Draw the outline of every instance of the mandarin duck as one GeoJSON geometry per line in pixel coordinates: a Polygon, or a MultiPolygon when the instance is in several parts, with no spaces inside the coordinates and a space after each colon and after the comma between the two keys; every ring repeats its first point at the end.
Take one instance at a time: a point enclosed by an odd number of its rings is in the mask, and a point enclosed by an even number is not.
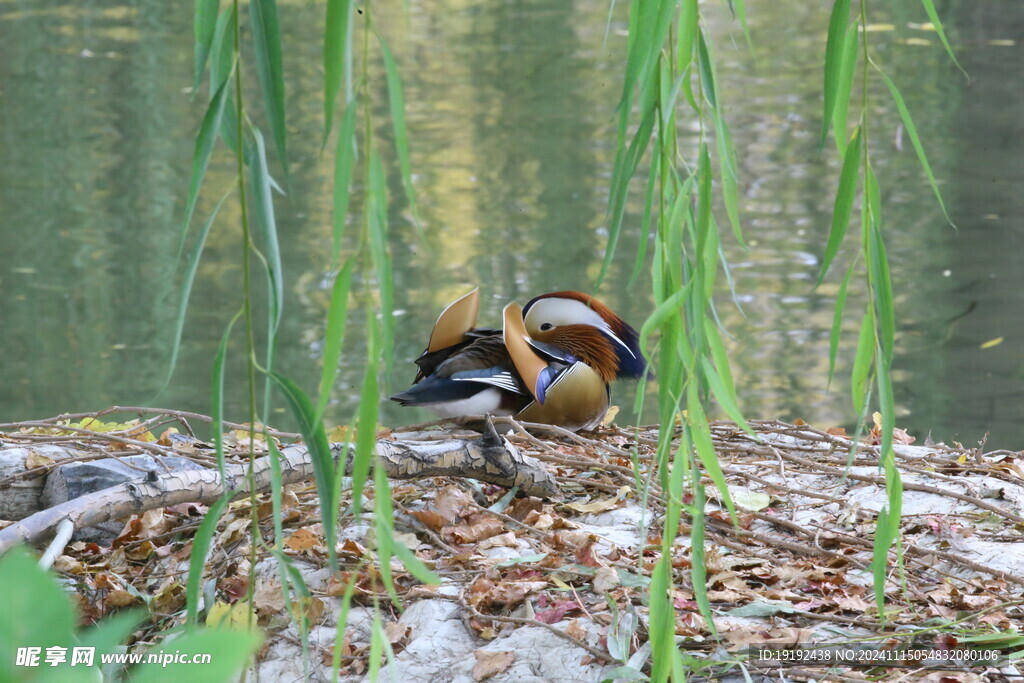
{"type": "Polygon", "coordinates": [[[609,382],[617,378],[640,378],[646,370],[646,362],[640,350],[636,331],[599,301],[581,292],[565,291],[544,294],[533,299],[523,308],[512,302],[503,309],[503,330],[475,328],[479,305],[479,291],[475,289],[447,306],[434,325],[427,348],[415,362],[420,369],[411,388],[390,398],[405,406],[424,406],[441,417],[489,414],[512,415],[521,420],[558,425],[573,431],[596,428],[609,408],[609,382]]]}

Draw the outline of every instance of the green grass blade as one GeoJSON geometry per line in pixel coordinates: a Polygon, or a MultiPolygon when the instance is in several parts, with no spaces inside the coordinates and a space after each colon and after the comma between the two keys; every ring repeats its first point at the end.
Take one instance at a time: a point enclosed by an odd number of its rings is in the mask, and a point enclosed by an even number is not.
{"type": "Polygon", "coordinates": [[[850,25],[845,34],[841,66],[838,74],[832,120],[835,141],[840,155],[845,156],[847,142],[847,127],[848,111],[852,88],[855,69],[858,61],[859,47],[860,42],[857,35],[859,24],[855,23],[850,25]]]}
{"type": "Polygon", "coordinates": [[[850,0],[835,0],[832,10],[827,35],[824,74],[824,110],[819,145],[819,149],[823,147],[826,140],[839,92],[839,83],[850,12],[850,0]]]}
{"type": "Polygon", "coordinates": [[[934,5],[933,0],[921,0],[927,14],[951,60],[966,78],[970,82],[970,77],[958,61],[949,42],[941,21],[934,5]]]}
{"type": "Polygon", "coordinates": [[[875,337],[873,325],[873,318],[869,305],[862,321],[852,371],[851,394],[854,409],[860,411],[864,408],[867,386],[875,351],[875,337]]]}
{"type": "Polygon", "coordinates": [[[198,267],[207,237],[218,213],[224,202],[234,190],[233,186],[218,202],[202,228],[186,264],[186,271],[174,326],[172,332],[170,357],[167,374],[158,394],[163,392],[169,385],[176,367],[176,363],[179,355],[188,304],[198,267]]]}
{"type": "Polygon", "coordinates": [[[716,109],[715,116],[716,141],[719,159],[723,198],[727,213],[734,236],[740,246],[746,248],[742,233],[739,209],[739,197],[738,178],[735,159],[735,152],[729,130],[721,111],[716,109]]]}
{"type": "Polygon", "coordinates": [[[203,570],[209,551],[212,538],[220,518],[225,508],[230,501],[230,496],[224,495],[212,504],[195,534],[189,561],[190,565],[186,589],[187,623],[190,629],[195,629],[197,625],[198,613],[198,603],[202,582],[203,570]]]}
{"type": "MultiPolygon", "coordinates": [[[[628,196],[629,184],[650,141],[656,117],[653,97],[648,97],[641,104],[641,122],[627,149],[620,139],[614,164],[610,190],[608,220],[608,240],[602,265],[596,283],[599,287],[606,275],[613,259],[620,233],[628,196]]],[[[624,137],[628,119],[624,111],[620,118],[620,131],[624,137]]]]}
{"type": "Polygon", "coordinates": [[[705,546],[706,534],[706,514],[705,509],[706,501],[705,490],[699,479],[699,470],[694,467],[693,480],[691,487],[694,497],[690,537],[691,545],[691,580],[694,591],[694,597],[700,612],[706,623],[710,625],[709,631],[715,634],[714,617],[708,594],[708,588],[705,546]]]}
{"type": "Polygon", "coordinates": [[[894,300],[887,254],[881,230],[881,217],[874,211],[880,211],[880,200],[877,180],[869,164],[867,173],[866,192],[868,205],[872,211],[872,218],[868,242],[868,260],[872,289],[875,296],[876,315],[880,326],[879,342],[887,367],[891,362],[894,348],[895,326],[894,300]]]}
{"type": "Polygon", "coordinates": [[[687,419],[690,425],[690,433],[699,459],[704,471],[710,478],[721,495],[722,500],[735,524],[738,520],[734,504],[728,492],[728,485],[714,449],[707,421],[707,417],[702,404],[696,382],[690,382],[687,387],[687,419]]]}
{"type": "MultiPolygon", "coordinates": [[[[219,681],[237,680],[263,638],[258,631],[249,631],[218,628],[216,629],[205,629],[185,635],[173,641],[174,653],[183,657],[182,661],[199,661],[192,659],[198,655],[215,653],[211,662],[202,664],[202,675],[192,680],[219,681]]],[[[131,670],[130,679],[133,683],[179,683],[183,677],[181,670],[176,667],[159,666],[155,663],[143,663],[136,666],[131,670]]]]}
{"type": "Polygon", "coordinates": [[[630,287],[635,284],[646,263],[646,255],[650,238],[650,232],[652,213],[654,205],[654,192],[657,186],[657,180],[659,173],[661,156],[656,154],[652,156],[649,175],[644,197],[644,207],[641,225],[639,244],[635,258],[633,271],[629,283],[630,287]]]}
{"type": "Polygon", "coordinates": [[[345,334],[349,295],[352,274],[355,263],[355,259],[349,259],[335,277],[328,312],[324,346],[323,363],[316,409],[316,421],[320,421],[323,417],[336,376],[345,334]]]}
{"type": "Polygon", "coordinates": [[[194,54],[195,60],[194,71],[193,92],[198,90],[201,82],[203,73],[208,59],[217,21],[219,5],[219,0],[194,0],[194,54]]]}
{"type": "Polygon", "coordinates": [[[851,263],[849,267],[837,294],[833,319],[830,335],[829,360],[829,371],[828,375],[827,388],[829,387],[834,376],[843,315],[846,303],[848,287],[852,277],[855,263],[851,263]]]}
{"type": "Polygon", "coordinates": [[[936,180],[922,145],[915,125],[900,92],[894,83],[876,64],[875,69],[879,72],[890,91],[901,117],[908,135],[916,152],[922,167],[925,172],[942,211],[947,221],[951,226],[956,227],[949,216],[936,180]]]}
{"type": "Polygon", "coordinates": [[[851,140],[846,150],[834,204],[831,228],[816,286],[822,283],[831,265],[838,253],[847,231],[850,220],[857,184],[861,160],[860,150],[862,145],[859,126],[854,132],[851,140]]]}
{"type": "Polygon", "coordinates": [[[422,225],[419,217],[412,180],[411,166],[405,117],[405,105],[402,81],[392,54],[385,40],[378,35],[385,66],[391,116],[395,138],[395,144],[403,185],[410,207],[414,224],[418,232],[422,237],[422,225]]]}
{"type": "Polygon", "coordinates": [[[393,547],[395,554],[414,577],[422,583],[432,585],[439,585],[441,582],[440,577],[434,573],[400,541],[394,540],[393,547]]]}
{"type": "Polygon", "coordinates": [[[693,52],[693,47],[696,41],[699,24],[698,0],[683,0],[677,26],[677,41],[676,52],[677,56],[676,67],[676,73],[681,76],[685,75],[692,62],[693,52]]]}
{"type": "Polygon", "coordinates": [[[698,27],[698,62],[701,78],[701,84],[704,95],[710,105],[717,110],[718,107],[717,94],[714,76],[713,64],[710,57],[707,44],[703,30],[698,27]]]}
{"type": "Polygon", "coordinates": [[[314,406],[308,397],[296,384],[286,377],[274,372],[270,372],[266,375],[277,385],[284,395],[291,411],[298,424],[311,457],[323,521],[325,544],[328,550],[330,566],[337,572],[337,559],[335,549],[335,542],[338,510],[333,487],[335,465],[322,423],[317,421],[314,406]]]}
{"type": "Polygon", "coordinates": [[[206,172],[224,111],[227,92],[226,86],[230,79],[226,79],[220,85],[209,103],[194,144],[193,158],[186,203],[185,216],[180,229],[180,239],[175,263],[179,262],[183,253],[190,223],[195,209],[200,187],[206,172]]]}
{"type": "Polygon", "coordinates": [[[263,96],[266,113],[269,122],[280,163],[284,171],[286,186],[289,177],[286,141],[285,114],[285,91],[280,33],[276,0],[250,0],[250,11],[254,49],[256,57],[257,74],[263,96]]]}
{"type": "Polygon", "coordinates": [[[261,249],[266,259],[266,265],[270,294],[270,313],[269,317],[270,325],[271,341],[278,327],[283,310],[284,294],[282,275],[283,271],[271,187],[271,180],[267,165],[266,150],[262,134],[255,128],[251,128],[255,142],[255,153],[250,164],[252,199],[252,205],[256,219],[257,233],[260,241],[261,249]]]}
{"type": "MultiPolygon", "coordinates": [[[[323,42],[324,50],[323,58],[324,80],[324,131],[323,144],[325,144],[332,128],[335,103],[346,71],[345,67],[347,60],[351,60],[351,44],[349,38],[352,5],[350,0],[327,0],[323,42]]],[[[346,106],[350,105],[346,97],[346,106]]]]}
{"type": "Polygon", "coordinates": [[[332,243],[332,263],[335,268],[340,260],[340,252],[348,212],[349,196],[356,151],[355,131],[356,105],[354,101],[345,109],[338,135],[335,153],[335,161],[333,185],[333,220],[332,243]]]}
{"type": "Polygon", "coordinates": [[[213,380],[211,396],[212,435],[218,468],[222,481],[226,480],[225,459],[223,445],[224,368],[230,335],[234,324],[243,316],[243,310],[239,310],[229,323],[223,335],[214,359],[213,368],[213,380]]]}
{"type": "Polygon", "coordinates": [[[385,176],[379,153],[375,149],[371,153],[369,175],[369,189],[367,198],[368,216],[368,225],[372,258],[376,273],[378,289],[380,294],[381,336],[382,351],[386,372],[390,374],[392,362],[395,323],[393,312],[394,308],[393,281],[390,256],[387,245],[387,200],[385,176]]]}
{"type": "Polygon", "coordinates": [[[362,494],[375,452],[378,405],[379,398],[377,377],[380,346],[378,326],[371,310],[367,310],[366,326],[368,336],[367,345],[367,362],[359,399],[356,440],[356,449],[350,474],[352,481],[352,500],[353,516],[358,517],[362,510],[362,494]]]}
{"type": "MultiPolygon", "coordinates": [[[[232,76],[235,63],[234,5],[227,8],[218,18],[210,56],[210,82],[211,98],[218,87],[232,76]]],[[[229,95],[226,99],[219,132],[227,148],[233,153],[238,149],[238,122],[233,98],[229,95]]],[[[248,155],[248,140],[243,140],[246,155],[248,155]]]]}
{"type": "Polygon", "coordinates": [[[647,348],[650,335],[665,326],[667,322],[680,316],[681,309],[688,296],[692,286],[692,280],[687,285],[675,292],[655,308],[643,325],[641,329],[639,343],[641,349],[647,348]]]}
{"type": "Polygon", "coordinates": [[[745,0],[732,0],[732,8],[735,15],[739,21],[746,41],[749,49],[753,54],[753,45],[746,15],[745,0]]]}
{"type": "Polygon", "coordinates": [[[347,621],[350,610],[356,582],[361,575],[361,571],[351,571],[340,602],[339,615],[337,620],[335,645],[332,652],[332,680],[337,682],[341,661],[341,655],[347,630],[347,621]]]}
{"type": "Polygon", "coordinates": [[[270,467],[272,514],[274,533],[274,548],[279,549],[283,548],[282,498],[283,488],[281,461],[283,457],[272,438],[267,437],[266,442],[268,446],[270,467]]]}
{"type": "MultiPolygon", "coordinates": [[[[712,394],[729,417],[741,427],[752,433],[739,409],[734,390],[731,391],[725,380],[721,377],[709,359],[705,356],[700,358],[703,371],[704,379],[709,387],[712,394]]],[[[713,326],[708,326],[706,330],[712,330],[713,326]]]]}
{"type": "MultiPolygon", "coordinates": [[[[738,425],[746,431],[752,432],[742,415],[738,407],[738,402],[735,387],[728,360],[728,356],[721,338],[715,326],[706,326],[708,348],[714,361],[715,374],[721,384],[721,390],[728,399],[733,408],[732,412],[724,404],[723,406],[738,425]]],[[[712,390],[716,396],[721,396],[712,384],[712,390]]]]}

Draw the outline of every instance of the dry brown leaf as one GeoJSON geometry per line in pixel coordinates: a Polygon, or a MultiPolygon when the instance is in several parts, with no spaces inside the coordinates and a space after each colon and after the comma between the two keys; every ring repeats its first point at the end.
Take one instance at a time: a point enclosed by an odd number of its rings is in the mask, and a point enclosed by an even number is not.
{"type": "Polygon", "coordinates": [[[477,550],[483,550],[496,547],[518,547],[517,539],[514,533],[511,531],[493,536],[484,540],[477,545],[477,550]]]}
{"type": "Polygon", "coordinates": [[[295,531],[286,539],[285,544],[287,547],[297,552],[311,552],[319,546],[322,546],[322,540],[305,526],[295,531]]]}
{"type": "Polygon", "coordinates": [[[105,601],[108,606],[115,607],[124,607],[136,603],[138,599],[127,591],[118,589],[110,592],[107,596],[105,601]]]}
{"type": "Polygon", "coordinates": [[[526,523],[531,525],[538,530],[546,530],[550,529],[555,525],[555,521],[551,514],[547,513],[539,513],[533,521],[528,521],[532,514],[527,517],[527,521],[526,523]]]}
{"type": "Polygon", "coordinates": [[[617,498],[597,499],[587,503],[581,503],[575,502],[564,505],[566,507],[584,514],[590,514],[602,512],[619,507],[623,504],[623,501],[617,498]]]}
{"type": "Polygon", "coordinates": [[[575,639],[581,641],[585,641],[587,635],[587,631],[580,620],[581,619],[572,619],[566,627],[565,630],[566,634],[575,639]]]}
{"type": "Polygon", "coordinates": [[[407,643],[412,630],[410,626],[396,622],[388,622],[384,628],[386,635],[390,644],[394,646],[400,644],[407,643]]]}
{"type": "Polygon", "coordinates": [[[434,501],[434,507],[437,513],[450,523],[463,516],[463,511],[467,509],[471,509],[475,507],[469,494],[457,486],[451,485],[443,488],[436,494],[434,501]]]}
{"type": "Polygon", "coordinates": [[[596,592],[603,593],[612,589],[620,584],[619,578],[616,570],[611,567],[601,567],[597,568],[593,581],[593,587],[596,592]]]}
{"type": "Polygon", "coordinates": [[[515,606],[522,602],[529,594],[545,590],[548,586],[547,581],[510,581],[497,584],[480,597],[479,604],[493,606],[515,606]]]}
{"type": "Polygon", "coordinates": [[[285,600],[280,582],[276,580],[259,581],[255,589],[253,598],[256,608],[260,614],[267,616],[283,612],[285,608],[285,600]]]}
{"type": "Polygon", "coordinates": [[[57,571],[72,574],[79,574],[84,573],[87,569],[83,563],[76,559],[67,555],[60,555],[54,560],[53,568],[57,571]]]}
{"type": "Polygon", "coordinates": [[[836,599],[835,604],[840,610],[859,613],[866,613],[874,606],[859,596],[851,595],[846,597],[836,599]]]}
{"type": "Polygon", "coordinates": [[[441,529],[441,535],[444,540],[451,543],[461,544],[470,543],[494,536],[503,532],[505,527],[502,521],[490,515],[480,513],[470,517],[463,523],[441,529]]]}
{"type": "Polygon", "coordinates": [[[473,668],[472,674],[475,681],[483,681],[499,673],[506,671],[512,664],[515,658],[513,652],[509,651],[495,651],[476,650],[474,653],[476,657],[476,663],[473,668]]]}
{"type": "Polygon", "coordinates": [[[47,467],[54,464],[54,460],[44,455],[37,453],[34,449],[28,448],[28,454],[25,459],[25,465],[26,469],[34,469],[40,467],[47,467]]]}
{"type": "Polygon", "coordinates": [[[431,530],[435,532],[439,531],[442,527],[454,520],[447,519],[435,510],[426,509],[422,510],[411,510],[410,514],[431,530]]]}

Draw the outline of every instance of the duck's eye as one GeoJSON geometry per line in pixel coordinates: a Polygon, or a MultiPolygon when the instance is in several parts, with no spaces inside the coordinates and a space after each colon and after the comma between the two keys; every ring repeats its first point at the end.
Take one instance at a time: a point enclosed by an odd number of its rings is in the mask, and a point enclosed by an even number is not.
{"type": "Polygon", "coordinates": [[[550,323],[544,323],[540,325],[540,330],[542,331],[546,331],[552,329],[553,325],[550,323]]]}

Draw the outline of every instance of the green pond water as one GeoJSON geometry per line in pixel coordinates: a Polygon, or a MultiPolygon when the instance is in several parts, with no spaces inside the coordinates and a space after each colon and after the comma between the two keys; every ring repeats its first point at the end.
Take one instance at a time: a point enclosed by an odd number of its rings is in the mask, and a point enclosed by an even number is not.
{"type": "MultiPolygon", "coordinates": [[[[176,301],[166,286],[173,270],[193,142],[207,95],[192,99],[191,2],[0,1],[0,422],[151,402],[167,371],[176,301]]],[[[392,149],[382,66],[374,61],[370,75],[392,200],[390,219],[398,334],[389,390],[405,388],[434,319],[445,303],[478,284],[483,289],[482,324],[498,325],[503,304],[561,288],[593,292],[637,327],[652,310],[648,278],[629,283],[639,240],[641,182],[636,183],[615,265],[600,292],[593,289],[604,247],[604,217],[614,149],[615,114],[624,63],[627,3],[616,3],[607,36],[608,3],[560,0],[411,1],[377,6],[376,22],[393,46],[405,82],[412,165],[427,237],[417,240],[405,206],[392,149]]],[[[989,431],[988,448],[1024,448],[1024,92],[1024,4],[1014,0],[937,3],[970,83],[949,62],[917,1],[871,3],[873,55],[901,87],[920,131],[957,231],[945,222],[886,92],[872,89],[871,150],[881,184],[899,327],[894,375],[899,424],[918,436],[974,444],[989,431]]],[[[813,286],[826,240],[838,173],[834,146],[817,151],[824,44],[830,2],[751,1],[747,4],[754,54],[722,3],[702,3],[718,60],[719,87],[738,152],[746,251],[725,238],[739,312],[724,285],[716,305],[729,340],[741,407],[750,418],[804,419],[821,427],[852,423],[848,376],[865,294],[859,283],[849,296],[837,377],[826,391],[829,328],[841,269],[817,290],[813,286]]],[[[286,306],[276,366],[312,393],[319,378],[325,308],[328,300],[333,145],[322,151],[322,2],[282,1],[291,192],[275,198],[285,269],[286,306]]],[[[221,212],[198,272],[178,367],[158,405],[209,414],[211,360],[224,328],[240,304],[239,209],[229,202],[221,212]]],[[[345,422],[352,415],[365,351],[356,315],[327,422],[345,422]]],[[[214,157],[194,222],[198,227],[232,179],[233,159],[221,148],[214,157]]],[[[227,418],[245,421],[246,385],[240,344],[229,361],[227,418]]],[[[430,417],[383,402],[382,421],[393,426],[430,417]]],[[[612,389],[627,422],[633,385],[612,389]]],[[[695,138],[694,122],[681,116],[684,146],[695,138]]],[[[294,425],[280,406],[270,420],[284,428],[294,425]]],[[[856,232],[853,228],[839,266],[849,261],[856,232]]],[[[245,85],[256,84],[250,64],[245,85]]]]}

